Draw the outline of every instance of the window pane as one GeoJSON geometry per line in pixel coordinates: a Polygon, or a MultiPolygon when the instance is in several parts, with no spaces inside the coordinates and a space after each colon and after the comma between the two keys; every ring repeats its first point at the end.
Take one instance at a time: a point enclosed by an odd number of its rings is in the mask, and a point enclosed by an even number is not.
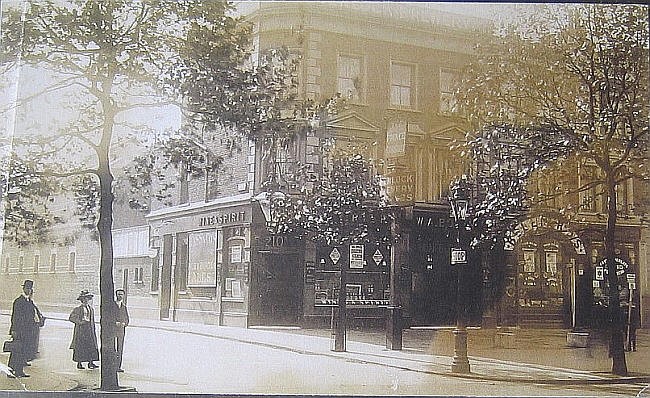
{"type": "Polygon", "coordinates": [[[230,262],[233,263],[238,263],[242,262],[242,246],[238,245],[235,245],[230,247],[230,262]]]}
{"type": "Polygon", "coordinates": [[[395,86],[392,86],[391,89],[391,104],[395,105],[399,105],[400,103],[400,91],[399,87],[395,86]]]}
{"type": "Polygon", "coordinates": [[[553,275],[557,273],[557,253],[555,252],[546,252],[546,271],[551,274],[553,274],[553,275]]]}
{"type": "Polygon", "coordinates": [[[405,106],[410,106],[410,88],[408,87],[402,87],[400,90],[400,105],[405,106]]]}
{"type": "Polygon", "coordinates": [[[338,92],[344,97],[352,99],[359,99],[359,94],[361,82],[361,59],[356,57],[339,56],[338,61],[338,92]]]}
{"type": "Polygon", "coordinates": [[[391,64],[391,104],[394,105],[410,107],[411,106],[412,84],[412,68],[410,65],[398,64],[391,64]]]}
{"type": "Polygon", "coordinates": [[[524,251],[524,272],[535,272],[535,252],[533,251],[524,251]]]}

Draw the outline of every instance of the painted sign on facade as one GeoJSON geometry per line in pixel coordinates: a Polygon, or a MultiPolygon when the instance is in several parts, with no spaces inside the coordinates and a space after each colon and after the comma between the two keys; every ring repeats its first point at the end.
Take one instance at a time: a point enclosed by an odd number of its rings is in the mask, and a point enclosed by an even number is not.
{"type": "Polygon", "coordinates": [[[388,177],[388,182],[387,186],[388,194],[396,203],[412,203],[415,196],[415,183],[416,181],[415,174],[411,172],[404,172],[402,173],[395,173],[388,177]]]}
{"type": "Polygon", "coordinates": [[[216,286],[217,275],[216,274],[216,237],[215,231],[204,231],[189,234],[188,278],[187,282],[188,286],[207,286],[212,287],[216,286]]]}

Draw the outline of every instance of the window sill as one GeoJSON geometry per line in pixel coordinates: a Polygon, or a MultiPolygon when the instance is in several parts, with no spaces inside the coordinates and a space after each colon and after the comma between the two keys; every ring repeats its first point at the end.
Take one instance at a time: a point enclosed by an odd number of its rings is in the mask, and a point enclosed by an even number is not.
{"type": "Polygon", "coordinates": [[[221,299],[222,301],[231,302],[238,302],[242,303],[244,302],[244,298],[242,297],[222,297],[221,299]]]}
{"type": "Polygon", "coordinates": [[[392,105],[387,108],[387,111],[398,112],[418,113],[422,113],[422,111],[417,109],[411,108],[397,107],[393,105],[392,105]]]}

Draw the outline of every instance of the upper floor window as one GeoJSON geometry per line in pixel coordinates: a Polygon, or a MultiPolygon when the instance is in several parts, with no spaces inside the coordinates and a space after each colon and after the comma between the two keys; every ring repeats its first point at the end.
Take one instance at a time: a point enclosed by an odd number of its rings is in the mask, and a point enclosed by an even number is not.
{"type": "Polygon", "coordinates": [[[124,257],[147,256],[149,253],[149,229],[146,225],[145,226],[137,227],[114,230],[113,233],[114,256],[117,258],[124,257]]]}
{"type": "Polygon", "coordinates": [[[578,183],[580,191],[579,196],[581,211],[600,213],[605,211],[603,197],[604,193],[602,184],[595,184],[599,177],[598,169],[594,166],[582,165],[579,172],[579,181],[578,183]]]}
{"type": "Polygon", "coordinates": [[[76,253],[75,251],[71,251],[69,252],[68,261],[68,271],[74,271],[76,266],[76,253]]]}
{"type": "Polygon", "coordinates": [[[363,83],[362,76],[362,58],[353,56],[341,55],[338,58],[338,91],[343,97],[354,101],[358,101],[362,99],[362,87],[363,83]]]}
{"type": "Polygon", "coordinates": [[[186,168],[182,164],[180,168],[179,181],[179,204],[184,204],[189,202],[189,174],[186,168]]]}
{"type": "Polygon", "coordinates": [[[33,268],[34,266],[34,272],[37,273],[39,272],[40,262],[40,254],[36,253],[34,255],[33,268]]]}
{"type": "Polygon", "coordinates": [[[454,71],[446,69],[440,69],[440,75],[439,86],[440,98],[439,111],[444,114],[456,113],[457,109],[457,104],[454,95],[458,81],[458,73],[454,71]]]}
{"type": "Polygon", "coordinates": [[[412,108],[414,104],[414,66],[409,64],[395,62],[391,64],[391,78],[390,99],[390,103],[392,106],[412,108]]]}
{"type": "Polygon", "coordinates": [[[50,256],[50,271],[54,272],[56,270],[56,266],[57,254],[53,252],[50,256]]]}
{"type": "Polygon", "coordinates": [[[143,272],[143,268],[141,267],[138,267],[134,268],[134,280],[133,280],[135,284],[142,284],[144,281],[143,272]]]}
{"type": "Polygon", "coordinates": [[[632,200],[631,202],[632,195],[630,195],[630,185],[632,182],[631,178],[618,183],[616,187],[616,204],[617,212],[621,214],[627,214],[631,212],[633,205],[632,200]]]}
{"type": "MultiPolygon", "coordinates": [[[[602,181],[601,173],[596,166],[590,165],[581,165],[579,175],[579,185],[580,191],[579,198],[581,211],[596,213],[605,213],[608,211],[606,197],[606,186],[599,181],[602,181]]],[[[632,179],[626,179],[618,183],[616,187],[616,205],[617,213],[622,214],[629,214],[633,212],[634,208],[634,188],[632,179]]]]}

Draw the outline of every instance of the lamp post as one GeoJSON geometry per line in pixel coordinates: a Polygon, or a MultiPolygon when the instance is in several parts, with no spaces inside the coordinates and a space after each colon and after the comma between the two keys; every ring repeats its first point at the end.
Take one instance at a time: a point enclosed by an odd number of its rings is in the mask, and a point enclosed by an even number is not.
{"type": "Polygon", "coordinates": [[[470,373],[470,366],[467,354],[467,339],[465,297],[466,289],[460,288],[466,286],[466,281],[465,272],[467,268],[467,251],[465,245],[464,233],[466,228],[467,215],[469,202],[468,197],[468,188],[466,178],[464,175],[458,180],[453,182],[450,186],[450,191],[451,195],[449,199],[457,233],[454,247],[451,250],[451,265],[457,267],[457,298],[456,303],[457,313],[456,326],[453,332],[454,336],[454,354],[452,364],[452,372],[457,373],[470,373]]]}

